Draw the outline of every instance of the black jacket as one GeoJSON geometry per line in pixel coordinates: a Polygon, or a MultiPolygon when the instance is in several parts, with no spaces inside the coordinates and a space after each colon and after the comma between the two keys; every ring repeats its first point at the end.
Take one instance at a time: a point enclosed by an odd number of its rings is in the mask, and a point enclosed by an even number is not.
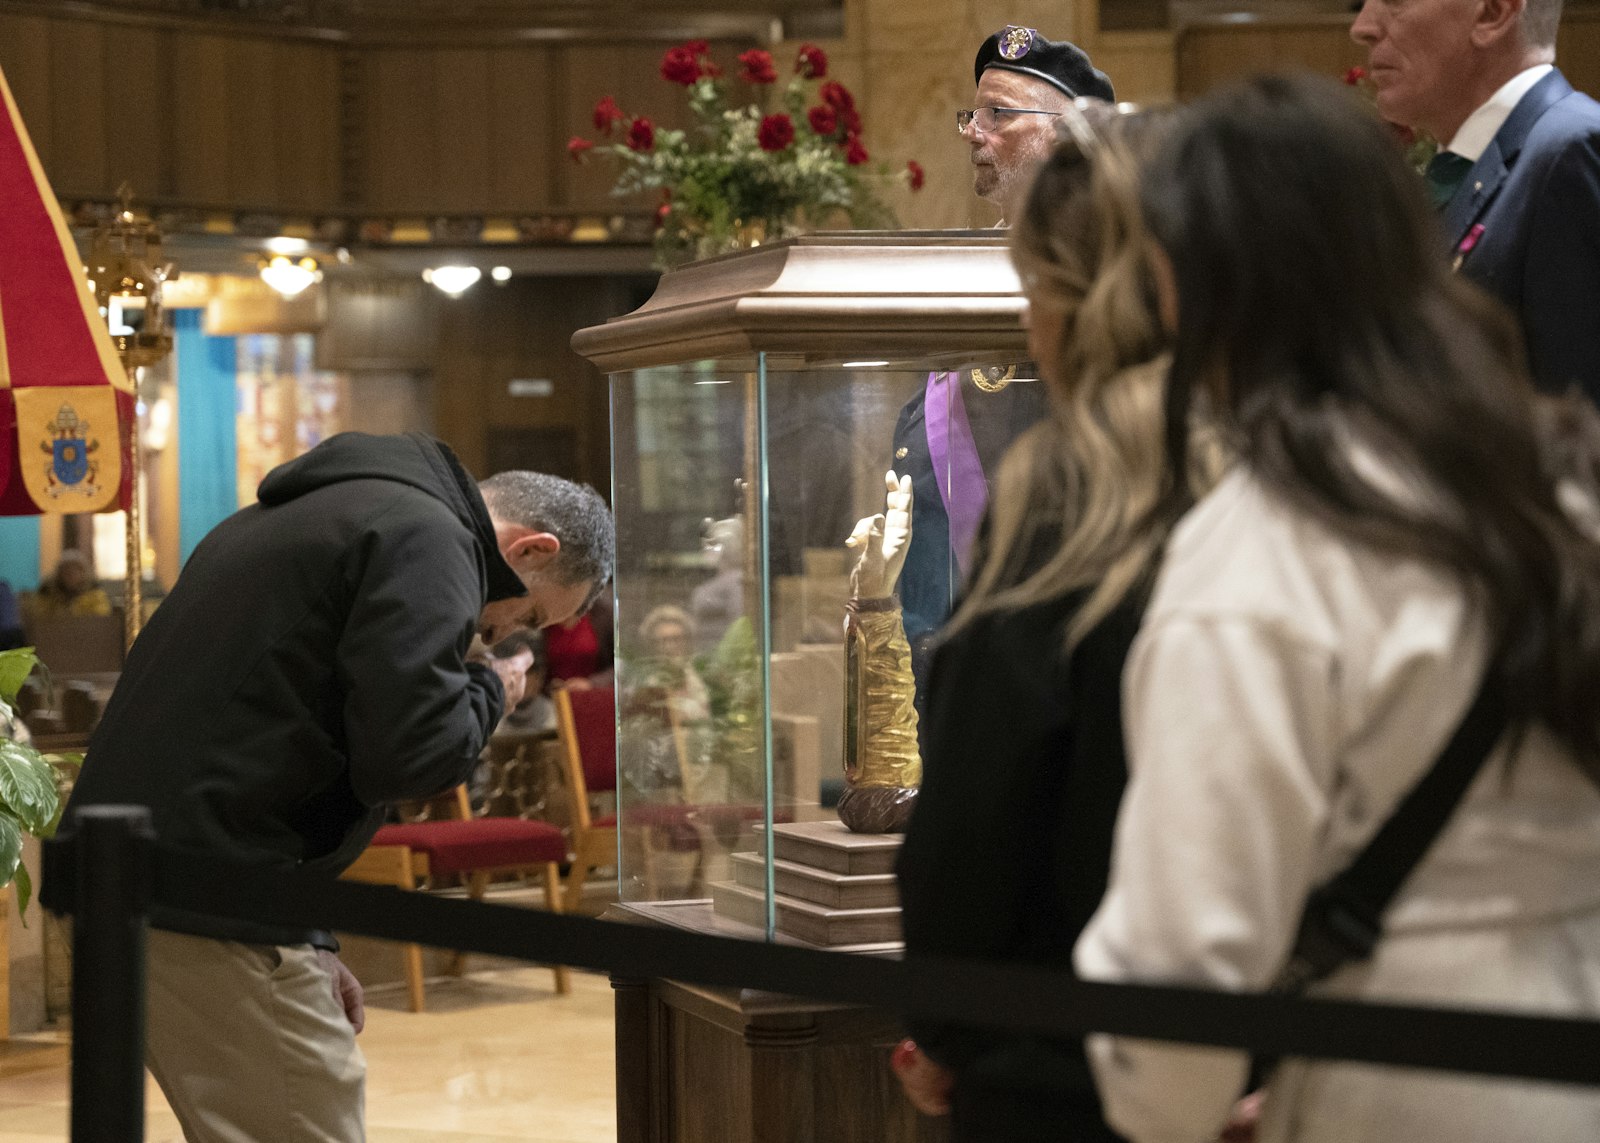
{"type": "MultiPolygon", "coordinates": [[[[946,638],[933,655],[924,737],[924,780],[898,861],[907,956],[931,955],[1055,967],[1070,973],[1072,947],[1105,893],[1115,820],[1126,780],[1120,689],[1123,665],[1140,621],[1140,601],[1126,601],[1098,624],[1068,656],[1064,632],[1083,597],[1075,595],[1018,611],[987,615],[946,638]]],[[[909,1029],[921,1046],[955,1073],[956,1138],[1112,1142],[1119,1137],[1104,1125],[1081,1041],[1056,1041],[993,1030],[920,1023],[909,1029]]]]}
{"type": "MultiPolygon", "coordinates": [[[[499,554],[492,523],[476,486],[446,446],[425,436],[375,437],[349,432],[268,473],[256,503],[219,524],[201,543],[135,645],[90,746],[68,810],[92,803],[133,803],[149,807],[161,843],[199,855],[258,865],[339,873],[363,850],[382,821],[384,804],[434,794],[466,779],[501,712],[504,691],[491,669],[464,659],[485,602],[526,594],[520,580],[499,554]]],[[[157,911],[151,917],[160,928],[261,943],[300,943],[313,934],[157,911]]]]}

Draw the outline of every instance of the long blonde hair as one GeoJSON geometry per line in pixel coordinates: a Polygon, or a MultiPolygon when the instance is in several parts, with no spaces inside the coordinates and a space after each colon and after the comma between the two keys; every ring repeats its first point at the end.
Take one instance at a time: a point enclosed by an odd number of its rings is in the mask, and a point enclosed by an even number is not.
{"type": "MultiPolygon", "coordinates": [[[[1060,143],[1037,175],[1011,238],[1012,256],[1028,295],[1066,313],[1059,360],[1049,369],[1050,415],[1019,438],[999,468],[992,496],[986,550],[951,625],[953,630],[988,612],[1023,608],[1080,591],[1088,593],[1068,626],[1068,644],[1075,644],[1141,584],[1166,535],[1153,514],[1164,496],[1164,393],[1168,366],[1148,260],[1149,248],[1139,202],[1138,167],[1172,115],[1161,111],[1106,116],[1060,143]]],[[[1200,446],[1191,483],[1197,492],[1209,486],[1221,466],[1216,448],[1200,446]]]]}

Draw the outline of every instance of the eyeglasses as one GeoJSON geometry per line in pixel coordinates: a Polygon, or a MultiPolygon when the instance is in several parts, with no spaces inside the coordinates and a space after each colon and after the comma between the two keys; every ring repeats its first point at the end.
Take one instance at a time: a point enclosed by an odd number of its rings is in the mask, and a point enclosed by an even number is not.
{"type": "Polygon", "coordinates": [[[1036,115],[1059,116],[1061,112],[1048,110],[987,106],[974,109],[956,110],[956,121],[959,133],[965,133],[968,127],[975,124],[979,132],[992,133],[998,128],[1000,116],[1021,115],[1036,115]]]}

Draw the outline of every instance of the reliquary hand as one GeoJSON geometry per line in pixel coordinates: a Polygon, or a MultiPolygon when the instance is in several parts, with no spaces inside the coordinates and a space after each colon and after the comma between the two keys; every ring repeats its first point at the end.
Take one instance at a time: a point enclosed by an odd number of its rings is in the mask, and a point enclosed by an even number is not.
{"type": "Polygon", "coordinates": [[[911,513],[913,497],[910,476],[899,476],[892,470],[885,474],[886,507],[884,512],[859,521],[845,546],[861,553],[851,576],[852,599],[875,599],[891,596],[907,557],[911,533],[911,513]]]}

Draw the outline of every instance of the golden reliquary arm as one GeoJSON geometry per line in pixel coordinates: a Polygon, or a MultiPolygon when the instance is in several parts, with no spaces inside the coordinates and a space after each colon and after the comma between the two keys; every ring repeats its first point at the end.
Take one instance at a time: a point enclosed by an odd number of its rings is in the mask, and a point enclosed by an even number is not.
{"type": "Polygon", "coordinates": [[[849,601],[846,636],[847,671],[845,769],[847,788],[839,806],[841,820],[855,832],[898,832],[904,829],[922,776],[909,645],[904,632],[899,601],[893,597],[849,601]]]}

